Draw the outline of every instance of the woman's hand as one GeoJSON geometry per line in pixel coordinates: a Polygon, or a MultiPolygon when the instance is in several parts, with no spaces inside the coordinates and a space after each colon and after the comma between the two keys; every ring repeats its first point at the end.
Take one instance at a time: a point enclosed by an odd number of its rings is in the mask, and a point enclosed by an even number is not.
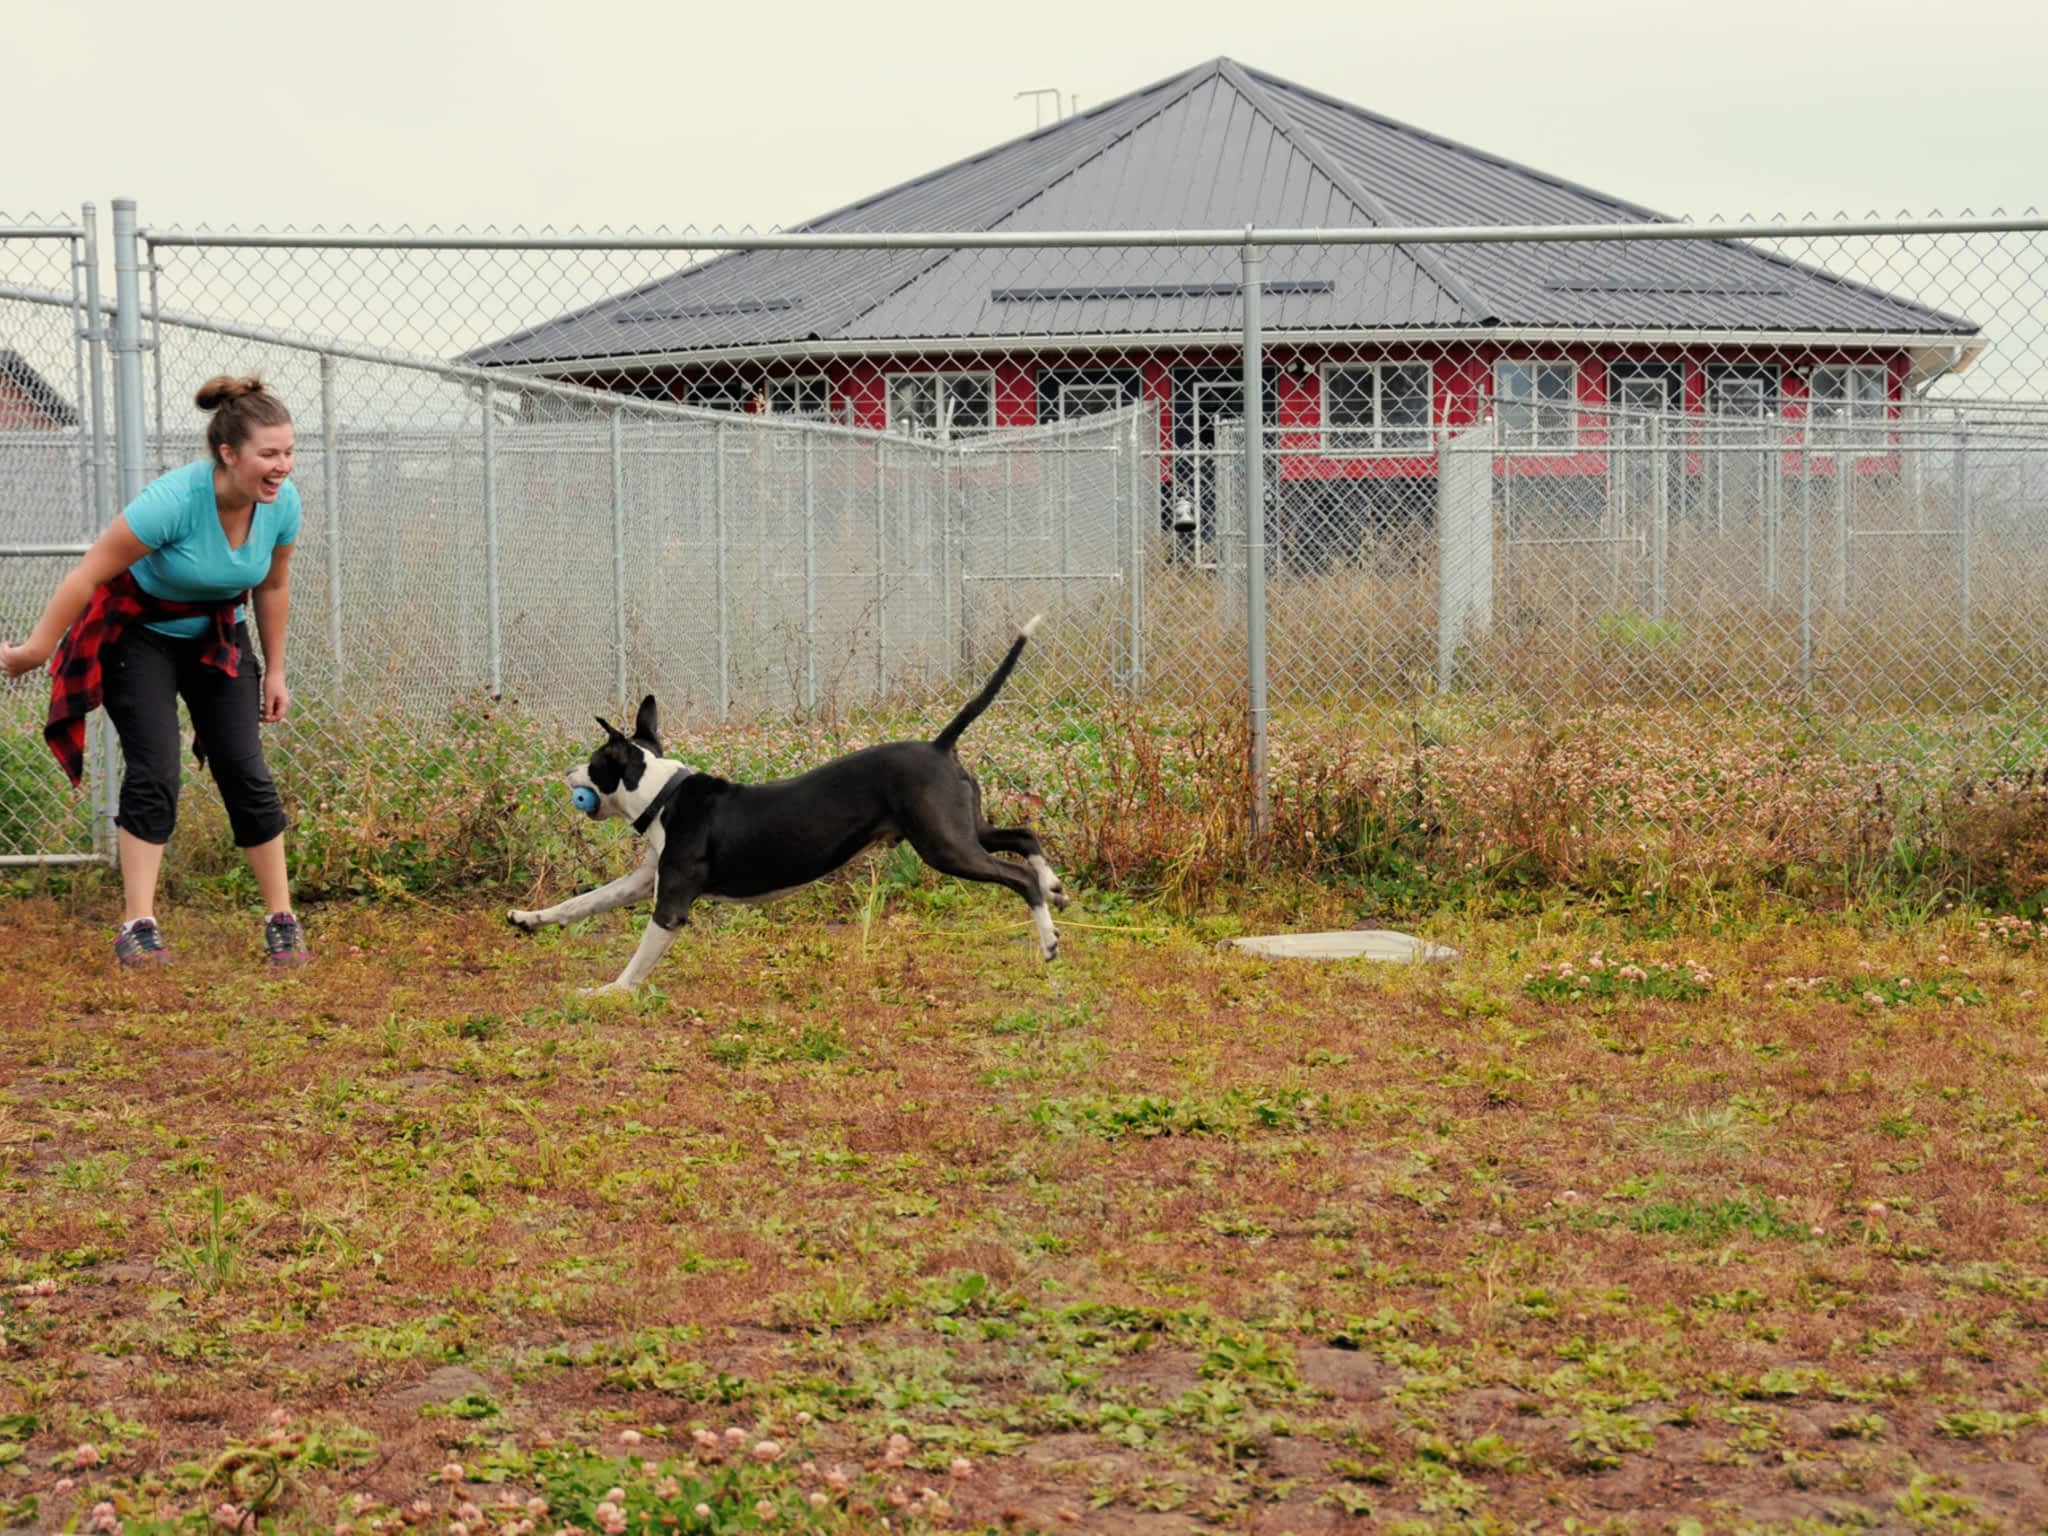
{"type": "Polygon", "coordinates": [[[290,693],[283,675],[278,672],[265,673],[263,681],[263,696],[261,716],[262,723],[278,723],[284,719],[290,705],[290,693]]]}
{"type": "Polygon", "coordinates": [[[48,659],[47,654],[38,654],[31,643],[16,644],[0,640],[0,669],[10,678],[23,676],[45,664],[48,659]]]}

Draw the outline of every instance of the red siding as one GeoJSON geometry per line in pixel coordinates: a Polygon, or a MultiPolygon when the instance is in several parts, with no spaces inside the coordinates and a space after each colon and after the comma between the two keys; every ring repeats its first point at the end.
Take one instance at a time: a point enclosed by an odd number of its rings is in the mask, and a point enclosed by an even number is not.
{"type": "MultiPolygon", "coordinates": [[[[1494,363],[1503,358],[1576,361],[1581,451],[1519,452],[1507,461],[1514,476],[1534,478],[1600,476],[1606,471],[1604,406],[1609,398],[1609,363],[1622,360],[1679,363],[1683,409],[1693,415],[1705,411],[1709,363],[1777,363],[1785,415],[1795,422],[1804,416],[1808,370],[1831,362],[1886,366],[1894,412],[1905,395],[1909,360],[1903,353],[1845,349],[1787,352],[1671,345],[1514,347],[1477,341],[1444,347],[1276,348],[1267,357],[1275,372],[1279,435],[1278,476],[1294,481],[1426,478],[1435,474],[1435,452],[1337,456],[1322,451],[1322,370],[1326,365],[1426,359],[1432,364],[1433,416],[1438,428],[1458,429],[1486,419],[1494,363]]],[[[1173,445],[1173,371],[1179,367],[1238,367],[1237,354],[1227,351],[1097,352],[1076,348],[1029,356],[939,352],[911,357],[861,358],[791,366],[776,373],[825,373],[835,415],[860,427],[883,431],[887,425],[887,378],[897,373],[970,372],[993,375],[995,422],[1005,428],[1037,424],[1040,369],[1138,369],[1143,397],[1158,405],[1162,477],[1170,476],[1173,445]]],[[[1898,454],[1858,455],[1857,470],[1869,474],[1897,473],[1898,454]]],[[[1812,472],[1831,476],[1833,455],[1814,455],[1812,472]]],[[[1794,446],[1787,451],[1787,472],[1800,473],[1801,457],[1794,446]]],[[[671,379],[671,394],[683,394],[683,379],[671,379]]],[[[1688,470],[1698,472],[1702,458],[1689,454],[1688,470]]],[[[6,398],[0,395],[0,420],[5,420],[6,398]]]]}

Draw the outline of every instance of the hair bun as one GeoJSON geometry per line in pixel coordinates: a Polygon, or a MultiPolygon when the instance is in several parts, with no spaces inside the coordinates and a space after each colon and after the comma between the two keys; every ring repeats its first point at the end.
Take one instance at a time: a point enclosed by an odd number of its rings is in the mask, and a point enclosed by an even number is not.
{"type": "Polygon", "coordinates": [[[240,376],[221,375],[210,379],[200,387],[195,396],[195,403],[201,410],[212,412],[231,402],[245,396],[264,392],[266,387],[260,375],[240,376]]]}

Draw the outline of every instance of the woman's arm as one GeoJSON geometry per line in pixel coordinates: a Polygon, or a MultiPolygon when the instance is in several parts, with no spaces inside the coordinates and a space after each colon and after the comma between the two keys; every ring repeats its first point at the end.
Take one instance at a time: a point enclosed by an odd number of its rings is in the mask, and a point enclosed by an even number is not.
{"type": "Polygon", "coordinates": [[[20,676],[45,664],[64,635],[86,607],[96,588],[123,572],[153,551],[131,531],[125,515],[118,515],[60,583],[27,640],[18,645],[0,642],[0,669],[10,676],[20,676]]]}
{"type": "Polygon", "coordinates": [[[252,591],[252,604],[264,661],[264,678],[262,720],[273,723],[283,718],[289,706],[289,691],[286,685],[286,650],[290,595],[289,567],[293,545],[285,544],[274,547],[269,575],[252,591]]]}

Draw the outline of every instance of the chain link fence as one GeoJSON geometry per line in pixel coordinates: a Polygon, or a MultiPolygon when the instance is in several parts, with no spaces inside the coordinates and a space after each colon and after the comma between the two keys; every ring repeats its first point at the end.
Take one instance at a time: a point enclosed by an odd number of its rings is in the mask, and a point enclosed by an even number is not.
{"type": "MultiPolygon", "coordinates": [[[[76,218],[0,217],[0,634],[26,636],[57,581],[112,513],[104,417],[96,409],[102,353],[93,320],[96,278],[87,227],[76,218]]],[[[88,735],[88,760],[98,797],[74,796],[40,738],[46,699],[35,687],[0,687],[0,864],[98,861],[107,851],[106,816],[110,738],[103,720],[88,735]]]]}
{"type": "MultiPolygon", "coordinates": [[[[1076,231],[1058,197],[998,230],[943,234],[959,209],[857,210],[793,236],[238,235],[146,230],[137,241],[132,472],[147,475],[200,456],[194,388],[211,373],[261,369],[296,412],[305,525],[295,562],[292,675],[303,708],[281,758],[494,694],[567,729],[654,690],[670,718],[698,722],[812,716],[958,699],[1031,612],[1050,617],[1019,686],[1038,711],[1093,717],[1111,700],[1250,707],[1260,746],[1312,721],[1391,736],[1449,716],[1541,718],[1622,705],[1713,720],[1760,707],[1903,742],[1930,725],[2009,744],[2038,736],[2044,677],[2043,506],[2048,490],[2048,223],[2037,217],[1683,227],[1076,231]]],[[[77,541],[118,505],[89,363],[106,329],[78,274],[84,231],[0,219],[0,350],[29,358],[70,416],[0,427],[0,625],[24,631],[62,565],[22,549],[77,541]]],[[[0,856],[99,847],[75,810],[35,814],[53,778],[32,731],[42,701],[12,688],[0,777],[0,856]]]]}

